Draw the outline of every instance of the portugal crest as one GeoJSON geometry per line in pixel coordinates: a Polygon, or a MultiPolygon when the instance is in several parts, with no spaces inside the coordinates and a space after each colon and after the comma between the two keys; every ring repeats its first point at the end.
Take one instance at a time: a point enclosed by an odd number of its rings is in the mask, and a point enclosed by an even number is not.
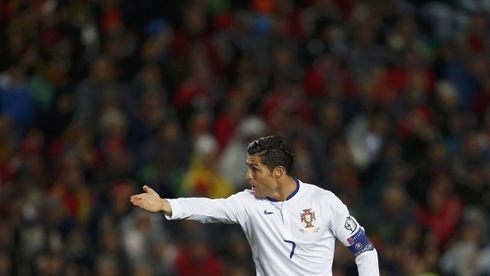
{"type": "Polygon", "coordinates": [[[304,208],[303,213],[300,214],[301,220],[301,222],[306,224],[305,228],[299,230],[301,231],[301,232],[305,234],[309,233],[313,233],[318,232],[319,228],[314,226],[312,222],[316,220],[315,216],[315,212],[312,212],[310,207],[310,209],[305,209],[304,208]]]}

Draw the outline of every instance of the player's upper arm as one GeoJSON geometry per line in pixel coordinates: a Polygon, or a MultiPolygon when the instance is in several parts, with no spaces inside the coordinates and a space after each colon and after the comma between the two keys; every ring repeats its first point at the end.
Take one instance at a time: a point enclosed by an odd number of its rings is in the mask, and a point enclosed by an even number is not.
{"type": "Polygon", "coordinates": [[[329,227],[340,242],[342,242],[354,255],[356,257],[365,252],[374,250],[374,246],[366,235],[365,230],[350,213],[348,209],[337,196],[330,192],[329,191],[328,204],[328,221],[329,227]]]}
{"type": "Polygon", "coordinates": [[[232,207],[234,211],[234,216],[237,223],[246,222],[249,218],[248,213],[252,207],[256,203],[253,199],[253,194],[251,194],[249,190],[245,190],[231,196],[226,199],[228,206],[232,207]]]}

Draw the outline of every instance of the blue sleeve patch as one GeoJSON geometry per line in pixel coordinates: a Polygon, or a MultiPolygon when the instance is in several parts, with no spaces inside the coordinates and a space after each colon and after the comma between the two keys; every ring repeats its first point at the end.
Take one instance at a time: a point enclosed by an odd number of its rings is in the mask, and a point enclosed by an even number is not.
{"type": "Polygon", "coordinates": [[[351,245],[353,244],[362,237],[365,233],[363,229],[362,228],[358,228],[360,229],[352,236],[347,239],[348,244],[351,245]]]}
{"type": "Polygon", "coordinates": [[[372,243],[366,235],[362,229],[359,230],[359,231],[350,238],[348,240],[349,244],[348,248],[353,254],[356,257],[365,252],[374,250],[374,247],[372,243]]]}

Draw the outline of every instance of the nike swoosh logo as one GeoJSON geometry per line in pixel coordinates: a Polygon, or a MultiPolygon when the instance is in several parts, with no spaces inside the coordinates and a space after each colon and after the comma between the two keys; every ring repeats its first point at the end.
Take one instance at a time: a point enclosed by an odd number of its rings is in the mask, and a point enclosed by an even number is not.
{"type": "Polygon", "coordinates": [[[265,215],[269,215],[275,213],[273,212],[268,212],[266,208],[264,211],[264,212],[265,215]]]}

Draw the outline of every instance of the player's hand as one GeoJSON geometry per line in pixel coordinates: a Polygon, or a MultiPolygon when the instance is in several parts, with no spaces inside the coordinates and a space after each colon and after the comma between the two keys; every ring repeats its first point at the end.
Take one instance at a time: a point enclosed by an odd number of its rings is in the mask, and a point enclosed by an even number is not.
{"type": "Polygon", "coordinates": [[[158,212],[163,211],[163,201],[160,197],[158,193],[157,193],[152,189],[146,185],[143,188],[144,193],[139,194],[131,196],[130,198],[130,202],[135,206],[137,206],[145,210],[152,212],[158,212]]]}

